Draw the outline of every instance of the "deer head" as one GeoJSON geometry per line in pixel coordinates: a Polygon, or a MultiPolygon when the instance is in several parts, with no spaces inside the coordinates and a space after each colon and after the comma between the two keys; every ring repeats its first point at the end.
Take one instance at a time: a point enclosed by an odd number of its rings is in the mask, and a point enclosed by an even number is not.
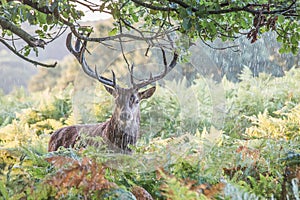
{"type": "Polygon", "coordinates": [[[150,75],[148,79],[141,80],[137,83],[134,82],[133,67],[133,64],[129,70],[130,74],[131,86],[130,88],[123,88],[116,84],[115,74],[112,70],[112,79],[109,79],[102,76],[98,75],[96,68],[93,71],[87,63],[84,55],[87,43],[85,40],[81,45],[81,41],[77,39],[74,49],[71,43],[72,37],[72,33],[69,33],[67,37],[66,44],[68,49],[76,58],[81,65],[84,72],[89,76],[97,80],[104,85],[106,90],[115,98],[115,106],[113,114],[101,136],[108,139],[108,142],[117,147],[127,151],[128,150],[128,144],[135,145],[137,139],[139,135],[139,130],[140,110],[139,105],[141,100],[151,97],[155,91],[155,86],[143,91],[138,91],[142,88],[161,79],[176,66],[178,54],[174,53],[171,63],[168,66],[166,59],[165,51],[161,48],[162,54],[163,55],[164,69],[161,73],[155,76],[150,75]]]}

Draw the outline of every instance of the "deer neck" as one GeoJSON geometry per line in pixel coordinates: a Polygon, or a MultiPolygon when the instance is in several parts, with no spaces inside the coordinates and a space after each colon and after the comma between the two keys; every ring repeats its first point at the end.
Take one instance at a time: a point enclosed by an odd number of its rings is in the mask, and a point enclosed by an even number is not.
{"type": "Polygon", "coordinates": [[[132,150],[127,146],[129,145],[133,145],[134,147],[136,143],[139,136],[140,117],[140,113],[138,112],[131,122],[132,123],[125,124],[118,119],[117,117],[113,116],[112,116],[106,129],[106,135],[113,148],[115,148],[126,151],[126,152],[130,152],[132,150]]]}

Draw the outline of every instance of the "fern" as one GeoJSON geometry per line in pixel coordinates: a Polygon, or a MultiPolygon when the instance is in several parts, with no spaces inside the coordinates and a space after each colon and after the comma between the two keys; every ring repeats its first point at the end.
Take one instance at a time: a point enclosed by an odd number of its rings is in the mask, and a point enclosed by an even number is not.
{"type": "MultiPolygon", "coordinates": [[[[233,83],[224,79],[220,85],[203,79],[197,79],[189,87],[186,81],[165,81],[164,88],[158,85],[156,94],[148,101],[141,101],[141,131],[145,134],[132,155],[121,155],[111,154],[104,148],[89,147],[77,150],[61,148],[56,152],[47,153],[47,145],[51,133],[62,126],[80,123],[102,121],[107,119],[111,114],[112,99],[100,85],[92,91],[86,87],[78,89],[73,93],[72,85],[64,91],[58,91],[54,94],[47,91],[36,93],[30,96],[21,91],[6,95],[0,94],[0,188],[1,198],[12,199],[26,198],[31,199],[50,199],[59,198],[70,199],[112,197],[124,194],[130,198],[134,198],[130,190],[134,187],[140,186],[150,193],[155,199],[194,199],[205,198],[228,199],[257,199],[261,198],[280,199],[283,195],[292,199],[299,199],[299,139],[300,93],[299,89],[300,69],[293,69],[286,73],[285,77],[275,78],[264,73],[255,78],[246,68],[240,77],[241,82],[233,83]],[[223,130],[219,130],[223,123],[224,111],[226,115],[223,130]],[[156,173],[158,168],[163,170],[164,176],[156,173]],[[224,88],[224,94],[218,95],[224,88]]],[[[101,138],[94,138],[96,142],[101,142],[101,138]]]]}
{"type": "Polygon", "coordinates": [[[247,127],[246,134],[252,137],[256,137],[260,138],[261,137],[278,139],[279,138],[291,139],[295,139],[299,137],[300,125],[300,104],[298,104],[298,105],[291,109],[286,112],[284,108],[278,111],[274,112],[278,117],[273,117],[269,115],[266,111],[262,114],[258,114],[258,116],[248,117],[247,118],[251,120],[253,124],[254,125],[248,128],[247,127]]]}
{"type": "Polygon", "coordinates": [[[236,200],[257,200],[261,199],[261,197],[256,195],[252,193],[250,193],[246,191],[242,188],[238,186],[236,186],[230,183],[227,183],[225,188],[224,190],[224,194],[225,198],[236,200]]]}
{"type": "Polygon", "coordinates": [[[257,77],[253,77],[249,69],[245,68],[240,76],[241,82],[234,85],[230,84],[224,80],[223,81],[228,98],[229,96],[227,107],[231,109],[227,113],[224,131],[229,134],[233,134],[238,137],[243,137],[245,129],[251,126],[251,123],[246,116],[256,116],[260,113],[268,112],[273,117],[277,117],[276,111],[280,110],[284,108],[291,109],[297,105],[298,100],[300,97],[300,92],[298,88],[297,78],[300,74],[299,70],[294,69],[290,71],[283,77],[276,78],[266,74],[261,74],[257,77]]]}

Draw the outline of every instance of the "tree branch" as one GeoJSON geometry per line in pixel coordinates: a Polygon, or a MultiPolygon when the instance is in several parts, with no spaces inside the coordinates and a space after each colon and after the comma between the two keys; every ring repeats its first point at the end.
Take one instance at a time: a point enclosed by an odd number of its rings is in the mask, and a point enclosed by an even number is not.
{"type": "MultiPolygon", "coordinates": [[[[110,36],[98,38],[88,37],[82,35],[77,31],[75,26],[73,25],[74,26],[70,26],[70,28],[73,34],[78,38],[85,41],[99,42],[100,43],[106,41],[111,41],[116,40],[120,38],[129,38],[134,40],[143,41],[152,41],[156,39],[165,35],[167,33],[160,34],[160,35],[148,36],[150,37],[142,36],[138,36],[130,34],[122,33],[118,34],[114,36],[110,36]]],[[[172,30],[175,31],[176,29],[172,30]]]]}
{"type": "Polygon", "coordinates": [[[43,40],[34,38],[34,37],[29,34],[25,31],[18,27],[7,19],[1,16],[0,17],[0,25],[2,28],[3,29],[9,30],[13,33],[17,35],[25,41],[29,46],[34,47],[39,47],[44,48],[46,44],[47,43],[43,40]]]}
{"type": "MultiPolygon", "coordinates": [[[[282,13],[288,11],[296,4],[296,0],[293,0],[291,4],[287,7],[282,9],[272,10],[256,10],[251,8],[254,7],[263,7],[263,5],[259,4],[249,4],[243,7],[233,7],[228,9],[204,10],[203,11],[204,13],[209,14],[224,14],[234,12],[247,12],[253,14],[264,14],[269,15],[273,14],[282,13]]],[[[138,0],[131,0],[135,3],[139,5],[153,10],[166,11],[176,11],[178,10],[174,8],[166,7],[155,6],[151,4],[138,0]]],[[[186,9],[190,8],[192,12],[196,13],[202,11],[197,8],[190,5],[181,0],[167,0],[171,3],[175,3],[181,7],[186,9]]],[[[224,3],[219,5],[221,6],[219,7],[225,7],[231,5],[228,3],[224,3]]]]}
{"type": "Polygon", "coordinates": [[[53,14],[53,13],[50,8],[49,6],[39,6],[39,2],[38,4],[39,1],[24,0],[20,1],[24,4],[29,6],[45,14],[53,14]]]}
{"type": "Polygon", "coordinates": [[[147,3],[143,2],[145,1],[137,0],[133,0],[131,1],[139,5],[153,10],[166,11],[175,10],[173,11],[177,10],[169,7],[163,7],[157,6],[147,3]]]}
{"type": "Polygon", "coordinates": [[[208,14],[223,14],[233,12],[237,12],[244,11],[253,14],[263,14],[267,15],[278,14],[288,11],[296,4],[296,1],[294,1],[287,7],[282,9],[274,10],[255,10],[251,8],[254,7],[263,7],[263,5],[257,5],[249,4],[243,7],[233,7],[228,9],[220,10],[211,11],[207,11],[208,14]]]}
{"type": "Polygon", "coordinates": [[[18,52],[6,42],[1,38],[0,37],[0,42],[3,44],[11,51],[16,55],[21,58],[35,65],[38,65],[43,67],[54,68],[57,64],[57,62],[56,62],[53,64],[47,64],[32,60],[33,59],[30,59],[27,57],[23,55],[18,52]]]}
{"type": "Polygon", "coordinates": [[[223,50],[236,48],[237,49],[232,51],[234,52],[238,52],[239,51],[238,47],[239,49],[239,45],[234,45],[223,47],[215,47],[206,42],[202,37],[200,37],[201,41],[207,46],[212,49],[217,50],[223,50]]]}

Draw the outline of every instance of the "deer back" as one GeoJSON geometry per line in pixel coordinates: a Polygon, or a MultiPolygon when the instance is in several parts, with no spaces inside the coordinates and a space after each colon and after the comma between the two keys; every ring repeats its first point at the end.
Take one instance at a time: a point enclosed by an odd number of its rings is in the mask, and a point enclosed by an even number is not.
{"type": "Polygon", "coordinates": [[[59,129],[52,134],[48,145],[48,152],[55,151],[61,146],[65,147],[66,148],[73,148],[77,142],[81,141],[81,135],[84,134],[88,136],[98,136],[102,137],[104,127],[105,129],[105,123],[101,123],[99,124],[79,125],[69,126],[59,129]]]}

